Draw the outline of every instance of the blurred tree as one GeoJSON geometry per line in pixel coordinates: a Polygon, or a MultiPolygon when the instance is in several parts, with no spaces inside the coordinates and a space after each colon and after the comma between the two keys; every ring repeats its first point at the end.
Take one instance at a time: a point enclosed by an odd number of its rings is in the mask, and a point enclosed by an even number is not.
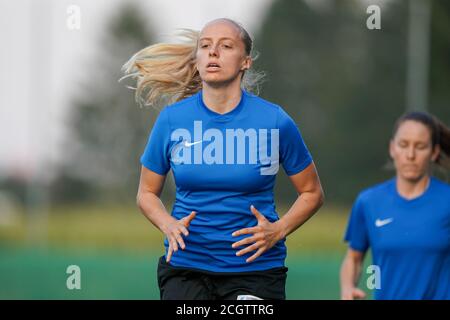
{"type": "Polygon", "coordinates": [[[430,111],[440,118],[444,122],[450,126],[450,38],[450,2],[443,0],[434,0],[432,6],[431,37],[430,68],[430,102],[429,100],[430,111]]]}
{"type": "MultiPolygon", "coordinates": [[[[255,41],[257,48],[261,55],[255,66],[267,72],[267,81],[262,90],[262,96],[281,105],[297,122],[316,162],[328,201],[349,204],[360,190],[391,176],[394,172],[383,169],[388,161],[387,147],[395,119],[405,111],[405,92],[408,13],[407,1],[391,1],[382,3],[381,14],[381,30],[369,30],[366,26],[366,6],[355,0],[337,1],[329,0],[320,2],[291,0],[279,0],[274,2],[255,41]]],[[[448,42],[448,5],[440,1],[440,6],[446,7],[445,13],[433,11],[433,25],[433,71],[442,73],[438,76],[442,80],[437,86],[448,86],[449,80],[448,42]],[[436,31],[436,23],[441,31],[436,31]]],[[[295,195],[286,176],[282,175],[277,182],[277,192],[282,199],[291,199],[295,195]]],[[[431,111],[441,115],[449,98],[438,101],[433,87],[431,93],[431,111]]],[[[438,93],[447,97],[448,93],[441,88],[438,93]]]]}
{"type": "Polygon", "coordinates": [[[122,76],[121,67],[132,55],[152,42],[152,37],[146,22],[147,18],[135,4],[126,3],[118,11],[117,16],[113,17],[107,26],[106,35],[100,43],[99,54],[89,67],[84,67],[88,74],[74,100],[73,111],[68,118],[75,142],[70,141],[70,147],[67,151],[67,157],[53,186],[54,200],[64,200],[77,201],[82,200],[105,201],[134,201],[137,191],[140,168],[139,157],[143,151],[152,125],[158,113],[155,109],[137,107],[134,98],[134,91],[127,89],[123,83],[118,83],[118,79],[122,76]]]}
{"type": "MultiPolygon", "coordinates": [[[[432,7],[430,53],[429,84],[429,111],[434,114],[448,126],[450,126],[450,58],[450,2],[442,0],[433,0],[432,7]]],[[[433,172],[440,178],[450,182],[450,176],[448,171],[439,168],[433,172]]]]}

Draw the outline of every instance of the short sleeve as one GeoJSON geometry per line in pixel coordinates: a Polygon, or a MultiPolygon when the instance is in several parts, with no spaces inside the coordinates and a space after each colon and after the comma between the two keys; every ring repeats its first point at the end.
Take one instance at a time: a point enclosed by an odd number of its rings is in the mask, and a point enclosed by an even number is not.
{"type": "Polygon", "coordinates": [[[357,251],[364,252],[368,249],[369,245],[367,226],[365,222],[365,218],[363,204],[360,195],[356,200],[352,208],[351,214],[349,220],[346,232],[344,239],[348,243],[350,248],[357,251]]]}
{"type": "Polygon", "coordinates": [[[164,176],[170,169],[169,152],[170,132],[170,128],[167,108],[164,108],[159,114],[151,131],[145,148],[140,160],[141,164],[151,171],[164,176]]]}
{"type": "Polygon", "coordinates": [[[293,119],[281,108],[279,108],[277,121],[279,130],[280,161],[287,175],[294,175],[304,170],[312,161],[312,157],[303,139],[300,131],[293,119]]]}

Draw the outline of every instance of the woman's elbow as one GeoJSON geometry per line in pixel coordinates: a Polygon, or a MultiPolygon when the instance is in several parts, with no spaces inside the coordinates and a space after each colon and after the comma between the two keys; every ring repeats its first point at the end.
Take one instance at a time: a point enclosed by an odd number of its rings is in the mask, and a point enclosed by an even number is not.
{"type": "Polygon", "coordinates": [[[136,204],[139,209],[142,209],[143,205],[143,200],[144,196],[143,198],[143,193],[140,191],[139,190],[136,196],[136,204]]]}
{"type": "Polygon", "coordinates": [[[136,205],[139,209],[141,206],[141,198],[139,192],[136,196],[136,205]]]}
{"type": "Polygon", "coordinates": [[[323,206],[323,205],[325,201],[325,195],[323,190],[320,186],[316,192],[315,191],[316,197],[316,208],[318,209],[323,206]]]}

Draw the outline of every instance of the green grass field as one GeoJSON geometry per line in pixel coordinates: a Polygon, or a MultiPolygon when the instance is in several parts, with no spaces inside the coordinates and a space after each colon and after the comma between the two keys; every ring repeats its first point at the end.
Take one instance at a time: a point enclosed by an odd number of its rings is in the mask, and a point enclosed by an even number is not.
{"type": "MultiPolygon", "coordinates": [[[[158,257],[163,254],[162,235],[132,206],[112,207],[65,207],[53,208],[48,218],[47,231],[35,234],[23,218],[14,226],[0,227],[0,299],[158,299],[159,295],[156,279],[156,266],[158,257]],[[78,265],[81,269],[81,290],[67,290],[66,283],[67,275],[66,270],[69,265],[78,265]]],[[[288,268],[287,299],[339,299],[339,267],[346,248],[341,238],[345,229],[347,214],[343,210],[324,208],[298,230],[287,238],[288,256],[286,264],[288,268]]]]}

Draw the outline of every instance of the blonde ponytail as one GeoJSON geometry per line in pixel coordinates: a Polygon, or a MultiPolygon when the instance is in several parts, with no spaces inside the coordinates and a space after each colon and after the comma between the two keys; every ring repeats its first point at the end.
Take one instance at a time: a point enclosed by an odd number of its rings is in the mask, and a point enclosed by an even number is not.
{"type": "Polygon", "coordinates": [[[126,74],[119,81],[129,77],[137,81],[135,95],[136,102],[142,105],[148,105],[157,106],[163,104],[170,104],[190,96],[201,90],[202,82],[195,64],[195,57],[199,32],[188,29],[182,29],[179,35],[187,40],[182,43],[175,44],[163,43],[154,44],[139,51],[124,64],[122,71],[126,74]]]}

